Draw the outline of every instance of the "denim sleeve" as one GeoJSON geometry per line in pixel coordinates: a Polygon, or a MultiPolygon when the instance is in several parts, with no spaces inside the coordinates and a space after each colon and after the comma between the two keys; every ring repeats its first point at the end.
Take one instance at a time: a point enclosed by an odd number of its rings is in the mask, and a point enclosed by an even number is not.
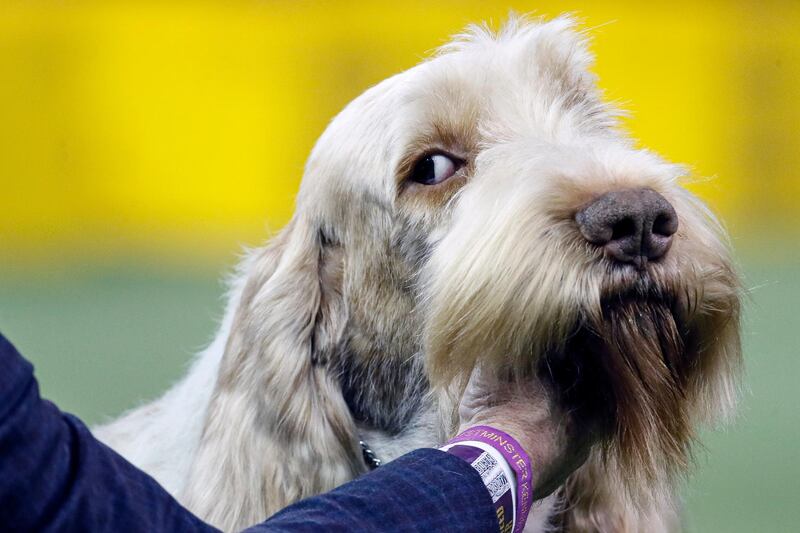
{"type": "MultiPolygon", "coordinates": [[[[84,424],[40,397],[32,366],[0,334],[0,531],[214,532],[218,531],[186,510],[153,479],[93,437],[84,424]]],[[[319,531],[412,531],[494,532],[498,530],[491,499],[478,474],[469,464],[452,455],[433,449],[415,451],[331,492],[299,502],[281,511],[263,523],[248,529],[252,533],[319,531]]]]}
{"type": "Polygon", "coordinates": [[[453,455],[434,449],[419,449],[395,460],[362,477],[325,494],[301,501],[279,512],[262,524],[248,529],[248,533],[287,532],[348,532],[359,531],[382,532],[498,532],[499,528],[491,498],[478,473],[465,461],[453,455]]]}
{"type": "Polygon", "coordinates": [[[74,417],[63,413],[53,404],[40,398],[32,365],[21,357],[10,343],[0,334],[0,531],[42,531],[209,532],[217,530],[206,524],[186,510],[153,479],[94,438],[84,424],[74,417]]]}

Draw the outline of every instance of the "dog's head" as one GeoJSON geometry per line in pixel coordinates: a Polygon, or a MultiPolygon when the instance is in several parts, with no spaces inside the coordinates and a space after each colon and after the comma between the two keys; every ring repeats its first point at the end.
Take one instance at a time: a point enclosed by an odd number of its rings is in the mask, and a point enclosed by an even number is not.
{"type": "MultiPolygon", "coordinates": [[[[739,358],[737,281],[720,226],[705,207],[679,184],[685,171],[634,145],[617,127],[614,110],[604,103],[589,68],[591,57],[569,18],[543,23],[511,22],[497,35],[476,27],[443,48],[435,57],[366,91],[337,116],[318,142],[307,165],[294,219],[272,245],[252,257],[221,374],[218,396],[238,380],[261,376],[249,389],[275,392],[258,420],[285,441],[312,440],[322,432],[334,433],[345,451],[353,431],[351,419],[389,431],[399,431],[418,407],[430,382],[446,409],[452,410],[474,366],[482,362],[513,378],[536,372],[547,379],[565,405],[603,429],[607,463],[625,470],[630,483],[661,481],[685,463],[694,423],[724,411],[733,403],[739,358]]],[[[347,475],[337,471],[330,482],[347,475]]]]}

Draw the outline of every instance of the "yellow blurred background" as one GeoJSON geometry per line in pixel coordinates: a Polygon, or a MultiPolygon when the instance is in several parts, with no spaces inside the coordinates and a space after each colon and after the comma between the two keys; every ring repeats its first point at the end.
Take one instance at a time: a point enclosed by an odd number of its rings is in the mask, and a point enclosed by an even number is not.
{"type": "Polygon", "coordinates": [[[47,396],[94,422],[157,393],[178,376],[192,352],[211,337],[222,291],[214,280],[234,262],[242,244],[258,244],[288,220],[308,151],[333,115],[367,87],[414,64],[470,22],[501,23],[510,10],[552,16],[572,11],[591,33],[597,73],[608,97],[632,113],[626,124],[642,145],[692,167],[696,179],[692,186],[727,222],[753,294],[745,330],[750,372],[741,421],[727,434],[711,434],[709,447],[698,459],[700,470],[687,487],[689,531],[795,531],[800,523],[798,450],[800,419],[794,383],[800,374],[796,360],[797,304],[800,297],[800,180],[796,174],[800,161],[800,1],[663,2],[601,1],[476,2],[254,1],[0,2],[0,326],[35,362],[47,396]]]}
{"type": "Polygon", "coordinates": [[[4,127],[0,132],[0,176],[5,206],[0,220],[1,260],[26,269],[57,255],[59,262],[129,255],[181,262],[189,258],[204,260],[229,255],[240,242],[257,242],[288,219],[306,155],[329,119],[348,101],[384,77],[411,66],[470,21],[502,22],[509,10],[555,15],[569,9],[591,30],[599,78],[609,97],[632,112],[628,125],[641,142],[673,160],[692,165],[698,178],[713,178],[693,186],[728,222],[736,238],[743,239],[779,224],[793,231],[800,227],[795,198],[800,195],[800,181],[793,174],[800,160],[795,128],[800,121],[800,2],[537,2],[488,5],[484,2],[11,2],[6,1],[0,9],[0,109],[4,127]]]}

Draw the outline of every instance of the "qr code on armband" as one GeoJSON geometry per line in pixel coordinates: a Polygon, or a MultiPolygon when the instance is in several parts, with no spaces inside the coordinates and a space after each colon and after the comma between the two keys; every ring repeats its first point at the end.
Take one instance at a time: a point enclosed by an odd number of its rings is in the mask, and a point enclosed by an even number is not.
{"type": "Polygon", "coordinates": [[[492,497],[493,503],[497,501],[510,487],[509,482],[505,475],[501,472],[490,482],[488,483],[487,487],[492,497]]]}
{"type": "Polygon", "coordinates": [[[491,470],[497,465],[497,461],[489,454],[487,452],[483,452],[472,464],[473,468],[476,469],[482,478],[486,476],[484,475],[491,470]]]}

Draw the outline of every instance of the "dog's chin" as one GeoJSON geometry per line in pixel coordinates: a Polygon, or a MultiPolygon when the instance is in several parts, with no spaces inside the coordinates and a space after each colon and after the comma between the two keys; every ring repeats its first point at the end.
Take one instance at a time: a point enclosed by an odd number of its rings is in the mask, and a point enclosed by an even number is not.
{"type": "Polygon", "coordinates": [[[551,381],[566,406],[587,426],[596,428],[607,455],[633,476],[641,476],[642,480],[654,482],[665,474],[682,469],[686,464],[691,435],[688,403],[686,399],[686,379],[690,357],[686,350],[689,333],[682,326],[684,314],[676,294],[644,277],[640,277],[606,291],[599,309],[583,313],[570,336],[541,360],[540,373],[551,381]]]}

